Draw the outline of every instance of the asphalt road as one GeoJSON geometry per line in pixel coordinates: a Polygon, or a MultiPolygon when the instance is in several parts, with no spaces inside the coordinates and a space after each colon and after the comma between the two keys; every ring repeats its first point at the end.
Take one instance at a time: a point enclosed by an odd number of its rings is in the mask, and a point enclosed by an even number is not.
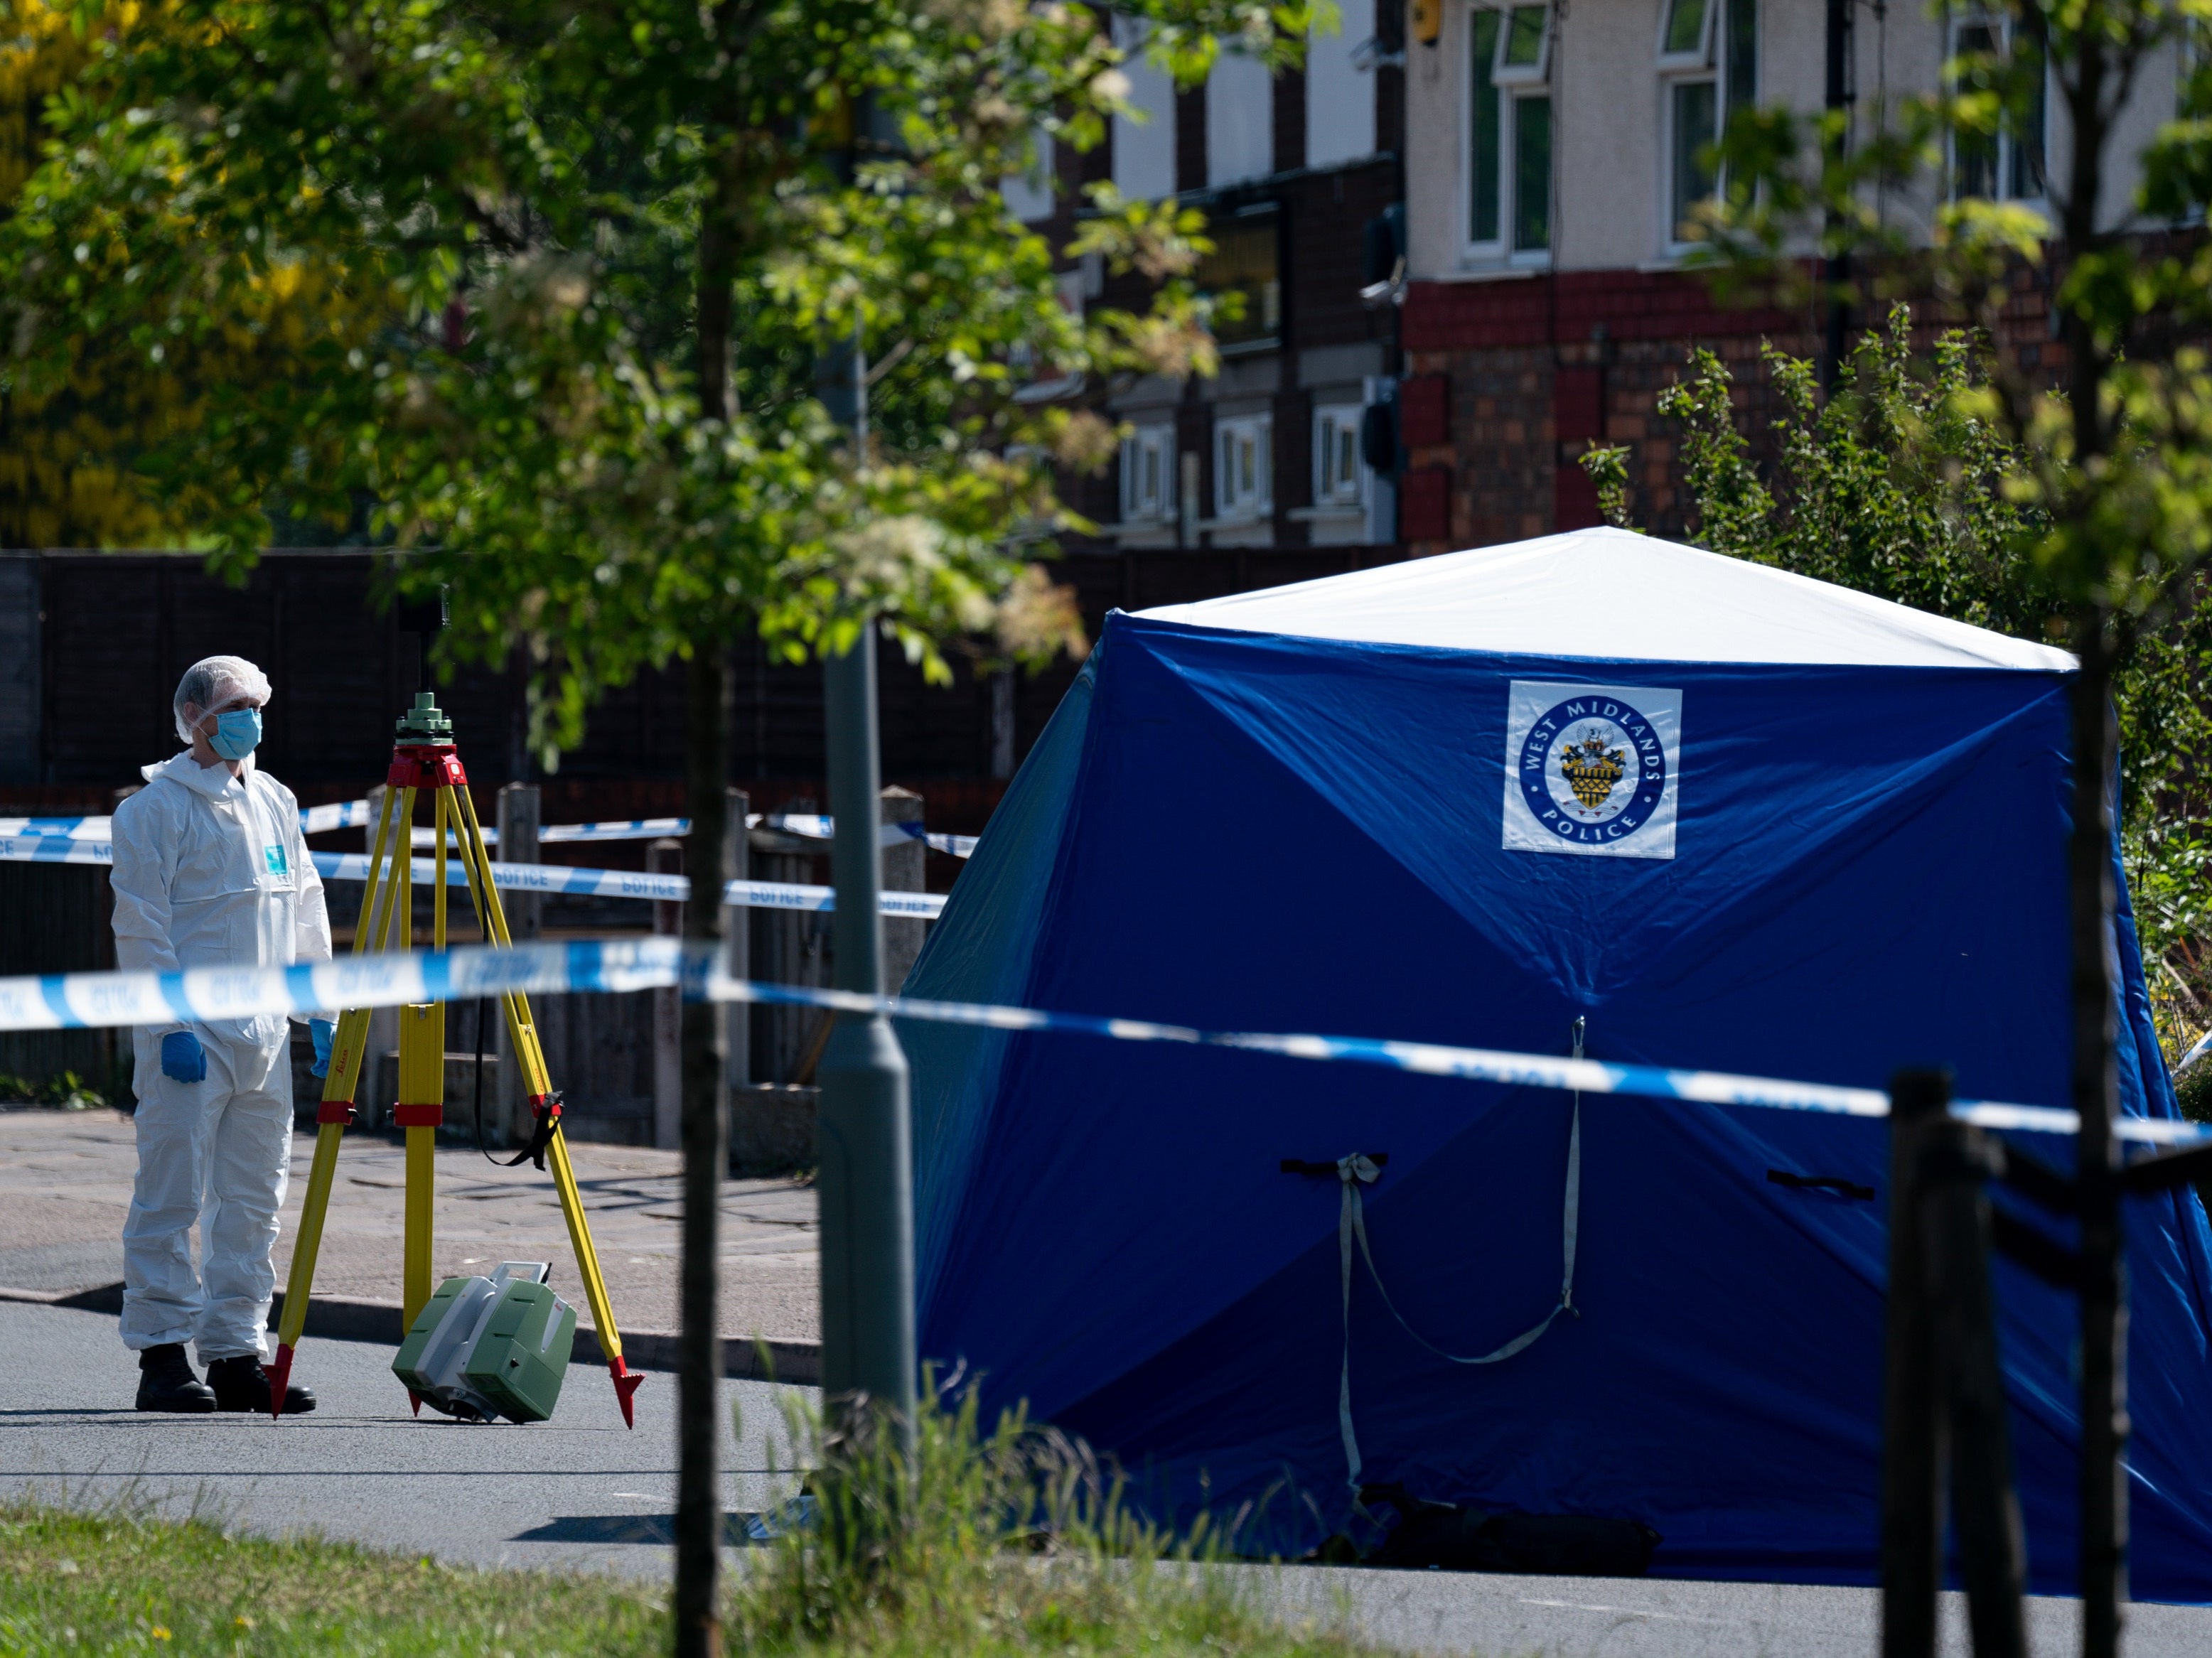
{"type": "MultiPolygon", "coordinates": [[[[22,1303],[0,1303],[0,1491],[34,1490],[49,1499],[88,1504],[129,1495],[180,1514],[197,1506],[238,1528],[274,1533],[303,1530],[468,1563],[603,1570],[665,1578],[676,1470],[671,1378],[653,1374],[638,1396],[638,1429],[624,1430],[603,1371],[573,1367],[553,1421],[532,1426],[469,1427],[410,1415],[383,1346],[312,1339],[302,1346],[296,1376],[318,1389],[322,1407],[304,1418],[142,1416],[131,1407],[136,1373],[110,1315],[22,1303]]],[[[1400,1650],[1534,1658],[1868,1658],[1877,1650],[1878,1598],[1863,1589],[1668,1581],[1534,1578],[1292,1568],[1232,1568],[1287,1618],[1351,1628],[1400,1650]]],[[[810,1390],[735,1381],[727,1385],[743,1425],[725,1441],[727,1499],[733,1512],[767,1509],[793,1490],[782,1420],[782,1403],[810,1390]]],[[[2143,1606],[2131,1609],[2128,1658],[2198,1658],[2212,1650],[2212,1610],[2143,1606]]],[[[2065,1658],[2079,1649],[2073,1603],[2032,1600],[2032,1647],[2039,1658],[2065,1658]]],[[[1965,1656],[1962,1606],[1949,1596],[1945,1652],[1965,1656]]]]}
{"type": "MultiPolygon", "coordinates": [[[[552,1420],[532,1425],[461,1425],[428,1411],[413,1418],[387,1347],[362,1342],[305,1341],[293,1375],[319,1394],[314,1413],[278,1421],[247,1415],[161,1416],[135,1411],[136,1360],[122,1348],[114,1316],[21,1303],[0,1306],[0,1486],[86,1505],[131,1494],[179,1515],[198,1507],[242,1528],[275,1534],[316,1528],[328,1535],[463,1562],[532,1567],[576,1566],[665,1577],[676,1483],[673,1377],[651,1372],[635,1397],[637,1428],[625,1430],[605,1370],[572,1365],[552,1420]]],[[[771,1445],[784,1441],[782,1401],[801,1389],[735,1380],[726,1386],[743,1430],[725,1437],[728,1505],[738,1512],[769,1508],[797,1486],[770,1473],[771,1445]]]]}

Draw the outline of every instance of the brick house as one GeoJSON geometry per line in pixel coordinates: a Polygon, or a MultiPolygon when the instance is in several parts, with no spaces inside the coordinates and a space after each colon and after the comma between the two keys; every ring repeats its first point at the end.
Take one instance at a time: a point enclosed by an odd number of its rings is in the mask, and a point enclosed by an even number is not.
{"type": "MultiPolygon", "coordinates": [[[[1730,309],[1714,301],[1705,282],[1685,268],[1692,211],[1714,188],[1700,155],[1733,111],[1753,104],[1847,110],[1856,133],[1872,131],[1885,100],[1936,88],[1950,57],[2014,46],[2008,15],[1960,4],[1938,12],[1903,5],[1867,10],[1843,0],[1591,0],[1565,5],[1416,0],[1406,65],[1408,281],[1403,314],[1401,537],[1416,554],[1509,540],[1596,522],[1595,496],[1575,458],[1594,442],[1629,444],[1638,519],[1663,533],[1682,530],[1672,435],[1654,413],[1657,394],[1680,376],[1693,347],[1711,348],[1735,369],[1755,441],[1766,391],[1757,362],[1763,339],[1799,355],[1820,355],[1830,336],[1825,310],[1730,309]]],[[[2032,131],[2005,134],[1987,150],[1949,158],[1954,191],[2034,204],[2046,166],[2065,165],[2064,124],[2047,97],[2032,131]]],[[[2051,367],[2046,272],[2021,271],[1998,345],[2033,367],[2051,367]]],[[[2174,114],[2178,64],[2170,56],[2143,76],[2119,143],[2130,154],[2174,114]]],[[[1891,222],[1925,230],[1933,203],[1901,197],[1885,203],[1891,222]]]]}

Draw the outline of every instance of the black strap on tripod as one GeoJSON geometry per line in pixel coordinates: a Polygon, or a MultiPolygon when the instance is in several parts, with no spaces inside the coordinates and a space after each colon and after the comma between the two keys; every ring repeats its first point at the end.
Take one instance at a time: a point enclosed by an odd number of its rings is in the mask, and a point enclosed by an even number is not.
{"type": "Polygon", "coordinates": [[[495,1166],[512,1168],[529,1160],[540,1173],[545,1170],[545,1154],[553,1133],[557,1130],[562,1096],[558,1090],[546,1096],[544,1111],[538,1112],[531,1140],[515,1157],[503,1162],[490,1154],[484,1139],[483,1103],[485,1025],[492,999],[479,999],[476,1035],[474,1110],[477,1144],[483,1157],[495,1166]]]}
{"type": "Polygon", "coordinates": [[[490,1155],[484,1139],[483,1102],[485,1047],[485,1025],[491,999],[479,999],[476,1027],[476,1042],[474,1085],[474,1109],[476,1139],[480,1152],[488,1162],[500,1167],[499,1160],[490,1155]]]}
{"type": "Polygon", "coordinates": [[[504,1166],[513,1168],[528,1159],[538,1171],[544,1172],[546,1151],[553,1136],[558,1130],[562,1096],[558,1090],[545,1096],[543,1111],[538,1112],[532,1136],[528,1145],[504,1166]]]}

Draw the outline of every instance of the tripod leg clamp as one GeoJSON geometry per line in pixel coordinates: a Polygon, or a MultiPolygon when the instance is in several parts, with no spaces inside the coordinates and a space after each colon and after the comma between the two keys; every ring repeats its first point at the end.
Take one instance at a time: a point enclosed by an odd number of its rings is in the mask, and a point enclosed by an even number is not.
{"type": "Polygon", "coordinates": [[[358,1115],[351,1101],[323,1101],[319,1105],[316,1118],[318,1125],[335,1124],[349,1128],[356,1121],[358,1115]]]}
{"type": "Polygon", "coordinates": [[[556,1091],[544,1096],[532,1097],[530,1102],[535,1122],[532,1136],[527,1145],[504,1166],[516,1167],[527,1159],[539,1171],[544,1171],[546,1151],[553,1135],[558,1129],[562,1102],[562,1093],[556,1091]]]}

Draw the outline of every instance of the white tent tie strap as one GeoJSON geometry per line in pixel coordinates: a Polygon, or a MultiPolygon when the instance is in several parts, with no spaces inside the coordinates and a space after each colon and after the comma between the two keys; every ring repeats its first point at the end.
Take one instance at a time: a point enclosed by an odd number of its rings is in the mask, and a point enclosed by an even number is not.
{"type": "MultiPolygon", "coordinates": [[[[1578,1239],[1581,1145],[1580,1094],[1573,1094],[1563,1206],[1562,1236],[1563,1278],[1559,1301],[1537,1324],[1487,1354],[1464,1357],[1447,1351],[1422,1336],[1396,1308],[1374,1261],[1364,1224],[1362,1186],[1373,1184],[1380,1176],[1381,1168],[1364,1153],[1340,1157],[1336,1163],[1342,1192],[1340,1216],[1340,1297],[1343,1339],[1339,1398],[1339,1428],[1346,1455],[1348,1483],[1357,1493],[1363,1466],[1352,1413],[1350,1381],[1351,1335],[1350,1319],[1354,1242],[1384,1305],[1408,1335],[1429,1353],[1454,1364],[1486,1365],[1508,1359],[1534,1345],[1564,1312],[1581,1315],[1571,1302],[1578,1239]]],[[[1574,1024],[1574,1060],[1582,1060],[1585,1021],[1578,1017],[1574,1024]]]]}

